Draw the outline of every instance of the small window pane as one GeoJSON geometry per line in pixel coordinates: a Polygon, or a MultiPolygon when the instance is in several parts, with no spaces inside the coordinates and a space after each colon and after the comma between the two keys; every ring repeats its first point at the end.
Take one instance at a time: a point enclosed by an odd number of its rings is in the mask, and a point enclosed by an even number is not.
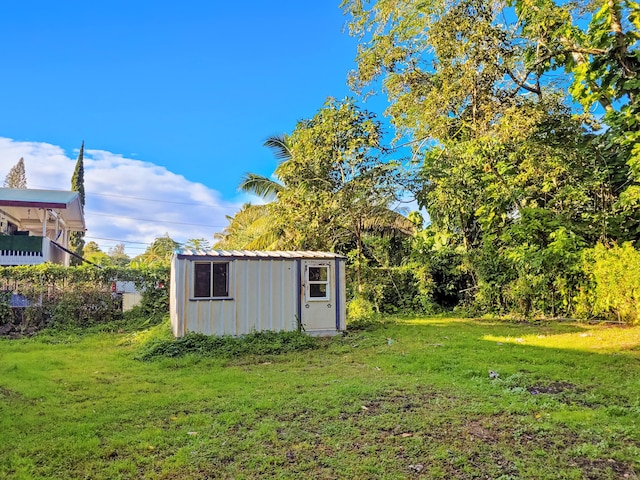
{"type": "Polygon", "coordinates": [[[312,281],[327,281],[327,267],[309,267],[309,280],[312,281]]]}
{"type": "Polygon", "coordinates": [[[228,297],[228,263],[213,263],[213,297],[228,297]]]}
{"type": "Polygon", "coordinates": [[[211,297],[211,263],[196,263],[195,266],[194,289],[194,297],[211,297]]]}
{"type": "Polygon", "coordinates": [[[309,285],[310,291],[310,297],[315,298],[323,298],[327,297],[327,284],[311,284],[309,285]]]}

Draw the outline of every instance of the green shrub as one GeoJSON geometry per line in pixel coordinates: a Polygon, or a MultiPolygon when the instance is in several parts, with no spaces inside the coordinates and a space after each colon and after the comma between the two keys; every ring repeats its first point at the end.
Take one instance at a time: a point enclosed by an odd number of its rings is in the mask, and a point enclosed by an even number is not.
{"type": "Polygon", "coordinates": [[[633,248],[632,243],[626,243],[621,246],[615,246],[608,248],[600,244],[594,248],[585,251],[583,267],[585,273],[589,279],[589,283],[579,293],[577,299],[579,313],[586,315],[602,316],[631,324],[640,322],[640,252],[633,248]]]}
{"type": "Polygon", "coordinates": [[[14,309],[21,317],[16,322],[21,324],[21,329],[32,328],[39,330],[48,325],[59,330],[97,328],[111,330],[134,329],[141,325],[151,325],[159,323],[168,313],[169,267],[144,267],[140,268],[118,267],[97,268],[89,265],[70,267],[46,263],[32,266],[0,267],[0,291],[5,290],[6,295],[0,299],[0,324],[11,321],[11,309],[9,301],[14,290],[31,301],[31,306],[21,309],[14,309]],[[117,280],[134,282],[138,290],[142,292],[142,304],[133,312],[123,315],[120,298],[112,294],[111,289],[112,283],[117,280]]]}
{"type": "Polygon", "coordinates": [[[57,301],[53,303],[52,312],[52,325],[58,327],[87,327],[95,324],[112,322],[122,318],[122,312],[119,307],[118,299],[112,297],[110,293],[93,290],[87,290],[83,291],[77,291],[65,292],[57,301]]]}
{"type": "Polygon", "coordinates": [[[10,302],[12,297],[12,292],[8,291],[0,291],[0,326],[12,321],[13,319],[13,313],[10,302]]]}
{"type": "Polygon", "coordinates": [[[362,296],[358,295],[348,302],[347,307],[347,317],[350,323],[352,321],[363,320],[368,320],[372,318],[375,314],[373,304],[362,296]]]}
{"type": "Polygon", "coordinates": [[[172,358],[181,357],[187,354],[206,357],[220,357],[227,358],[248,355],[274,355],[317,348],[320,344],[319,339],[296,331],[284,332],[263,331],[253,333],[239,337],[225,336],[212,336],[191,332],[180,338],[168,338],[164,335],[154,336],[147,341],[143,343],[136,358],[140,360],[149,360],[166,357],[172,358]]]}

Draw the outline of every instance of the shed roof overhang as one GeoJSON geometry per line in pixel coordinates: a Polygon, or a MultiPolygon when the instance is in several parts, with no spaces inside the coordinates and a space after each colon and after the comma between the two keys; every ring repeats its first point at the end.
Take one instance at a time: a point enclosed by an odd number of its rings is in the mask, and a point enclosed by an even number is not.
{"type": "Polygon", "coordinates": [[[0,188],[0,209],[15,221],[19,223],[21,228],[28,229],[35,229],[38,225],[42,225],[42,216],[38,215],[37,210],[50,210],[56,213],[62,220],[68,229],[72,231],[86,231],[86,224],[78,192],[67,191],[0,188]]]}

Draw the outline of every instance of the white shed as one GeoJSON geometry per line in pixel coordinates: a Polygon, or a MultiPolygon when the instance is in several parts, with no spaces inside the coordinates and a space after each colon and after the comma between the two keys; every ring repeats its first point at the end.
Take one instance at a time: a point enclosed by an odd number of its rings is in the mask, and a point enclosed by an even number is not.
{"type": "Polygon", "coordinates": [[[299,321],[307,333],[314,335],[333,335],[345,329],[346,322],[345,257],[334,253],[305,251],[196,251],[184,250],[174,254],[171,263],[170,312],[173,334],[178,338],[190,331],[212,335],[241,335],[257,331],[288,331],[297,330],[299,321]]]}

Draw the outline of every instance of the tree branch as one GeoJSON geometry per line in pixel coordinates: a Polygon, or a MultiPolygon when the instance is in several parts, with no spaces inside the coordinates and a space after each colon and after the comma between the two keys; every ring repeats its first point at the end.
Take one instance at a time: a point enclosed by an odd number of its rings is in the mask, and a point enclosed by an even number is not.
{"type": "Polygon", "coordinates": [[[537,81],[535,86],[527,85],[526,80],[531,72],[531,70],[526,74],[523,80],[518,79],[514,73],[508,68],[504,68],[506,72],[509,76],[519,87],[528,91],[535,94],[540,95],[541,91],[539,81],[537,81]]]}

